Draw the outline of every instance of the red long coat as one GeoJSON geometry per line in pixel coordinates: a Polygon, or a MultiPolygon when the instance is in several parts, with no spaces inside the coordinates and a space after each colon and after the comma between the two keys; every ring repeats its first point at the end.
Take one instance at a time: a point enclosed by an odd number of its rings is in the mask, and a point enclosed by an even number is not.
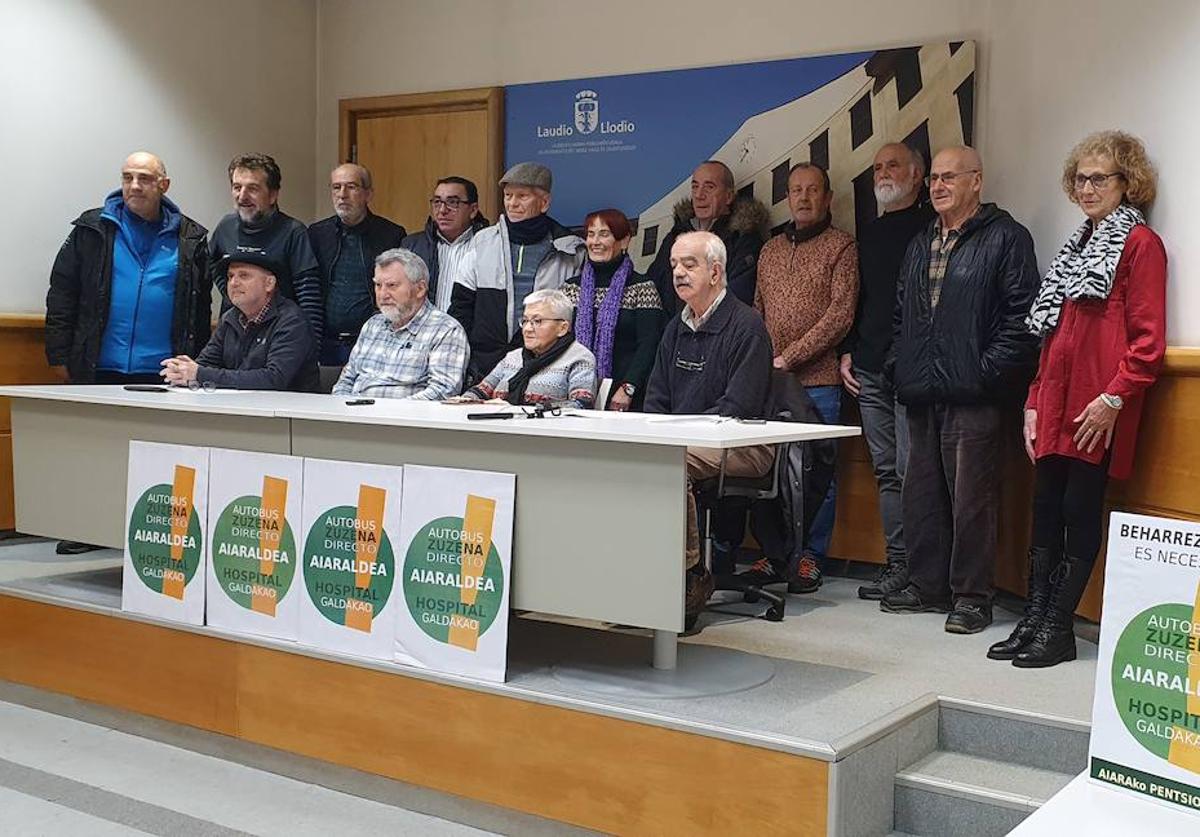
{"type": "Polygon", "coordinates": [[[1072,421],[1102,392],[1120,396],[1124,402],[1114,428],[1109,474],[1113,479],[1125,479],[1130,475],[1145,390],[1156,380],[1165,352],[1165,304],[1167,264],[1165,248],[1159,236],[1146,226],[1140,224],[1131,230],[1120,259],[1108,300],[1065,300],[1057,328],[1046,338],[1041,351],[1037,375],[1030,387],[1025,408],[1037,410],[1035,456],[1061,455],[1096,464],[1104,457],[1103,439],[1090,454],[1078,449],[1073,438],[1079,426],[1072,421]]]}

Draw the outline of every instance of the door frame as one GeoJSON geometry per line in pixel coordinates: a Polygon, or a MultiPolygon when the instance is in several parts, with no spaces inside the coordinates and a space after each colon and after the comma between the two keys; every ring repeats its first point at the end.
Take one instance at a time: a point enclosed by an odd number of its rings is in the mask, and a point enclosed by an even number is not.
{"type": "Polygon", "coordinates": [[[482,109],[487,113],[488,133],[486,146],[488,182],[478,184],[481,198],[481,213],[486,207],[493,212],[498,212],[500,206],[498,181],[502,175],[504,148],[504,87],[485,87],[460,90],[339,99],[339,162],[355,162],[357,143],[357,121],[362,118],[477,110],[482,109]]]}

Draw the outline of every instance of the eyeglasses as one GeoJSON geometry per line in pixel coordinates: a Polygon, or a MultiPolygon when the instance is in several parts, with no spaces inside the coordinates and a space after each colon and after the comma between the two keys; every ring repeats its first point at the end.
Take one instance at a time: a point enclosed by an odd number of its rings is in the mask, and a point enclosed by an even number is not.
{"type": "Polygon", "coordinates": [[[1074,178],[1074,187],[1076,191],[1082,191],[1089,182],[1096,191],[1103,189],[1111,178],[1118,177],[1124,178],[1124,174],[1120,172],[1115,172],[1104,174],[1100,173],[1089,175],[1076,174],[1074,178]]]}
{"type": "Polygon", "coordinates": [[[565,322],[566,320],[562,318],[523,317],[519,321],[520,328],[524,328],[527,326],[531,326],[536,329],[540,328],[544,323],[551,322],[565,322]]]}
{"type": "Polygon", "coordinates": [[[194,391],[202,390],[206,392],[212,392],[216,390],[216,384],[212,381],[207,381],[201,382],[194,379],[187,383],[187,389],[194,391]]]}
{"type": "Polygon", "coordinates": [[[957,172],[932,173],[925,178],[926,185],[930,186],[934,183],[940,181],[948,185],[952,184],[957,177],[966,174],[979,173],[980,170],[966,170],[957,172]]]}
{"type": "Polygon", "coordinates": [[[467,206],[472,202],[456,197],[444,198],[434,197],[429,200],[430,207],[434,210],[444,207],[451,210],[457,210],[463,206],[467,206]]]}

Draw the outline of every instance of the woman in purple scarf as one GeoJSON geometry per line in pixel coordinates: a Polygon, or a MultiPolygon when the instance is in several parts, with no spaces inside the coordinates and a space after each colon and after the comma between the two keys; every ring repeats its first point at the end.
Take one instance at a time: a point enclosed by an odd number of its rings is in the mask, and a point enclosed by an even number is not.
{"type": "Polygon", "coordinates": [[[589,214],[585,221],[587,255],[582,274],[568,280],[562,289],[576,307],[575,330],[577,340],[592,351],[597,361],[597,375],[600,380],[612,378],[606,408],[619,411],[640,410],[660,335],[663,315],[661,300],[653,282],[633,270],[633,264],[626,252],[632,236],[631,222],[617,209],[603,209],[589,214]]]}

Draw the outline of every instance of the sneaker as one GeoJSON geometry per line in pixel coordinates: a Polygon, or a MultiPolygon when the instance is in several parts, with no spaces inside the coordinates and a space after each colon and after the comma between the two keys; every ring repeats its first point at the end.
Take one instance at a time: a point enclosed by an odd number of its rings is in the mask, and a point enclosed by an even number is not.
{"type": "Polygon", "coordinates": [[[690,630],[699,615],[704,609],[715,588],[714,576],[700,564],[700,572],[689,570],[685,572],[685,627],[690,630]]]}
{"type": "Polygon", "coordinates": [[[992,623],[992,610],[990,605],[964,601],[959,601],[947,618],[945,625],[945,632],[960,634],[972,634],[980,632],[992,623]]]}
{"type": "Polygon", "coordinates": [[[899,590],[885,595],[880,601],[880,611],[895,613],[946,613],[950,611],[950,603],[946,601],[924,599],[914,585],[910,584],[899,590]]]}
{"type": "Polygon", "coordinates": [[[794,594],[804,594],[814,592],[820,588],[823,580],[821,571],[814,557],[806,553],[799,560],[793,568],[789,566],[788,581],[788,592],[794,594]]]}
{"type": "Polygon", "coordinates": [[[746,570],[737,574],[733,577],[740,583],[761,587],[773,584],[782,583],[787,580],[785,576],[779,573],[768,558],[762,557],[746,570]]]}
{"type": "Polygon", "coordinates": [[[890,562],[881,568],[876,578],[871,584],[860,586],[857,591],[858,598],[866,600],[880,600],[886,595],[903,589],[908,583],[908,573],[907,562],[903,561],[890,562]]]}

